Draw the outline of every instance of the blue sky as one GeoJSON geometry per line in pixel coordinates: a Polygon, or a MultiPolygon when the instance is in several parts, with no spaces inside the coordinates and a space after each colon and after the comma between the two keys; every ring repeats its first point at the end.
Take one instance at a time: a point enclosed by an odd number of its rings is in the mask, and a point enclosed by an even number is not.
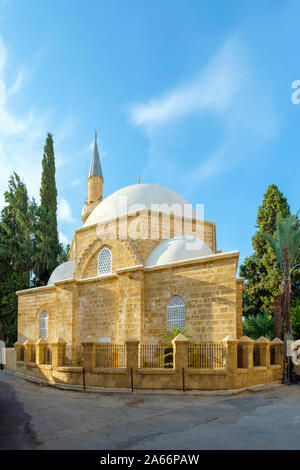
{"type": "Polygon", "coordinates": [[[240,249],[242,259],[251,253],[251,238],[254,233],[257,208],[268,185],[274,183],[284,192],[294,212],[300,207],[299,168],[300,106],[292,103],[292,81],[300,79],[299,36],[300,2],[285,0],[229,1],[169,0],[42,0],[0,0],[0,78],[6,87],[6,100],[0,107],[0,206],[9,176],[15,169],[25,181],[31,194],[38,199],[42,151],[47,131],[54,133],[57,168],[57,179],[59,206],[59,229],[63,240],[71,241],[74,229],[81,226],[80,214],[86,191],[86,161],[90,162],[94,127],[100,135],[105,197],[121,187],[136,183],[139,174],[142,181],[165,185],[184,195],[192,204],[205,203],[205,218],[216,222],[218,247],[224,251],[240,249]]]}

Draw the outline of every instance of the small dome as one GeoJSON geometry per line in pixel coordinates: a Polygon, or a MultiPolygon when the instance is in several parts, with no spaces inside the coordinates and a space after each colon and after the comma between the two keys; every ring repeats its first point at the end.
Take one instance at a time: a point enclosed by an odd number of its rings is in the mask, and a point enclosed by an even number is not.
{"type": "Polygon", "coordinates": [[[179,237],[162,241],[159,245],[156,246],[149,256],[146,262],[146,267],[160,266],[181,261],[201,258],[202,257],[213,255],[213,251],[201,240],[194,237],[185,236],[179,237]]]}
{"type": "Polygon", "coordinates": [[[167,213],[171,210],[171,213],[180,216],[185,215],[184,210],[186,204],[191,210],[192,214],[186,214],[186,217],[191,216],[196,219],[197,215],[195,210],[187,200],[179,194],[172,190],[163,186],[152,184],[136,184],[121,189],[115,192],[106,198],[100,203],[96,207],[89,216],[84,224],[85,227],[144,209],[167,213]],[[161,207],[154,207],[151,205],[156,205],[161,207]]]}
{"type": "Polygon", "coordinates": [[[56,282],[66,280],[73,279],[73,277],[75,269],[75,264],[74,260],[66,262],[65,262],[56,267],[52,273],[50,277],[47,285],[50,286],[54,284],[56,282]]]}

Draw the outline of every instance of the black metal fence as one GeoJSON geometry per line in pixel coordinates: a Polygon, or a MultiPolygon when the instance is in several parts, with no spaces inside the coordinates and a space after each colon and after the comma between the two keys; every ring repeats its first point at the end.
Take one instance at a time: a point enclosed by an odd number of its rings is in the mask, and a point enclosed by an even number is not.
{"type": "Polygon", "coordinates": [[[139,368],[173,368],[173,348],[169,345],[153,344],[139,344],[139,368]]]}
{"type": "Polygon", "coordinates": [[[112,343],[103,344],[105,343],[97,345],[96,350],[96,367],[105,368],[127,368],[127,359],[126,344],[110,344],[112,343]]]}
{"type": "Polygon", "coordinates": [[[270,365],[275,365],[276,363],[276,347],[271,345],[270,350],[270,365]]]}
{"type": "Polygon", "coordinates": [[[242,345],[238,345],[237,348],[237,367],[239,368],[243,368],[243,347],[242,345]]]}
{"type": "Polygon", "coordinates": [[[260,360],[260,349],[259,345],[254,345],[253,350],[253,366],[256,367],[257,367],[261,365],[260,360]]]}
{"type": "Polygon", "coordinates": [[[188,353],[188,367],[195,369],[215,369],[224,368],[226,365],[226,360],[227,350],[226,346],[222,343],[218,344],[214,343],[202,343],[198,344],[189,344],[188,353]]]}
{"type": "Polygon", "coordinates": [[[21,348],[20,346],[20,354],[19,359],[20,361],[24,361],[25,359],[25,349],[23,345],[21,348]]]}
{"type": "Polygon", "coordinates": [[[52,350],[50,346],[48,346],[45,351],[45,363],[51,365],[52,365],[52,350]]]}
{"type": "Polygon", "coordinates": [[[83,350],[81,345],[66,345],[64,365],[67,366],[76,366],[80,367],[83,366],[83,350]]]}
{"type": "Polygon", "coordinates": [[[31,359],[34,364],[36,361],[36,349],[35,345],[32,349],[32,357],[31,359]]]}

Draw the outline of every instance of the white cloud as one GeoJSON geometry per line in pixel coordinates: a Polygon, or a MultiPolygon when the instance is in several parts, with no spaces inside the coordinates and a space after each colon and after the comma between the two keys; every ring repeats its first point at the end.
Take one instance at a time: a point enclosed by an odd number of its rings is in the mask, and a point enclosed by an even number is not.
{"type": "Polygon", "coordinates": [[[12,85],[11,85],[7,91],[7,97],[9,97],[13,96],[18,93],[24,81],[24,74],[25,76],[24,70],[20,69],[18,73],[16,79],[12,85]]]}
{"type": "Polygon", "coordinates": [[[79,186],[81,182],[81,180],[79,179],[74,179],[76,180],[71,181],[71,186],[74,187],[79,186]]]}
{"type": "MultiPolygon", "coordinates": [[[[30,195],[39,200],[39,192],[41,176],[41,161],[43,149],[47,132],[52,130],[58,134],[60,143],[62,142],[64,131],[68,137],[77,124],[70,114],[57,124],[48,110],[43,112],[32,107],[25,112],[20,112],[20,106],[22,103],[22,97],[21,93],[25,82],[29,79],[31,75],[25,67],[21,66],[17,67],[16,78],[11,84],[6,78],[6,66],[9,55],[8,51],[4,44],[3,40],[0,35],[0,79],[5,82],[7,92],[6,97],[6,102],[0,105],[0,208],[4,202],[3,193],[7,188],[7,184],[9,177],[15,170],[26,183],[30,195]],[[18,101],[18,111],[14,111],[14,103],[18,101]],[[54,120],[55,125],[51,124],[54,120]]],[[[65,160],[56,142],[55,143],[57,166],[64,163],[65,160]]],[[[9,77],[14,76],[11,71],[9,77]]],[[[12,64],[10,64],[10,70],[12,70],[12,64]]]]}
{"type": "Polygon", "coordinates": [[[68,239],[66,235],[60,231],[59,234],[59,239],[60,243],[64,244],[62,245],[67,245],[69,243],[68,239]]]}
{"type": "Polygon", "coordinates": [[[150,128],[161,125],[192,113],[204,110],[222,111],[231,103],[234,96],[238,90],[242,79],[243,71],[239,65],[240,51],[236,40],[233,39],[226,42],[218,53],[211,59],[203,72],[195,79],[184,85],[180,86],[168,91],[158,98],[153,99],[145,104],[141,103],[132,105],[130,111],[130,119],[133,125],[137,126],[142,125],[150,128]]]}
{"type": "Polygon", "coordinates": [[[61,198],[58,205],[58,220],[61,221],[70,223],[73,222],[72,211],[72,210],[67,200],[63,198],[61,198]]]}
{"type": "MultiPolygon", "coordinates": [[[[236,36],[224,43],[197,77],[183,85],[172,88],[160,96],[144,103],[133,104],[129,111],[129,118],[132,125],[141,127],[149,139],[149,156],[143,175],[160,178],[161,174],[169,175],[171,181],[180,176],[182,182],[186,183],[188,189],[201,180],[208,179],[218,174],[228,171],[277,134],[280,126],[280,119],[272,101],[272,97],[268,93],[268,88],[253,71],[247,58],[247,52],[236,36]],[[178,133],[178,125],[176,121],[197,113],[200,119],[208,118],[212,126],[217,123],[220,139],[208,146],[213,148],[208,155],[199,147],[198,163],[192,168],[188,165],[183,167],[182,160],[177,164],[172,155],[178,133]]],[[[184,132],[180,126],[180,134],[184,140],[184,132]]]]}
{"type": "Polygon", "coordinates": [[[2,39],[0,36],[0,73],[2,72],[6,61],[7,56],[7,52],[2,39]]]}

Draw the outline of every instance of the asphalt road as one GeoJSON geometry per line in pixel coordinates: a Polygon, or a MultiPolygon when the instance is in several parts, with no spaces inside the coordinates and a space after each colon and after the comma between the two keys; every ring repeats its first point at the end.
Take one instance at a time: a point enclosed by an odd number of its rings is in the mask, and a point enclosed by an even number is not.
{"type": "Polygon", "coordinates": [[[150,395],[111,393],[90,393],[67,391],[32,383],[5,372],[0,372],[0,449],[96,449],[100,450],[129,449],[165,450],[238,449],[300,449],[300,385],[284,386],[280,385],[270,390],[247,392],[233,396],[210,397],[183,395],[150,395]]]}

